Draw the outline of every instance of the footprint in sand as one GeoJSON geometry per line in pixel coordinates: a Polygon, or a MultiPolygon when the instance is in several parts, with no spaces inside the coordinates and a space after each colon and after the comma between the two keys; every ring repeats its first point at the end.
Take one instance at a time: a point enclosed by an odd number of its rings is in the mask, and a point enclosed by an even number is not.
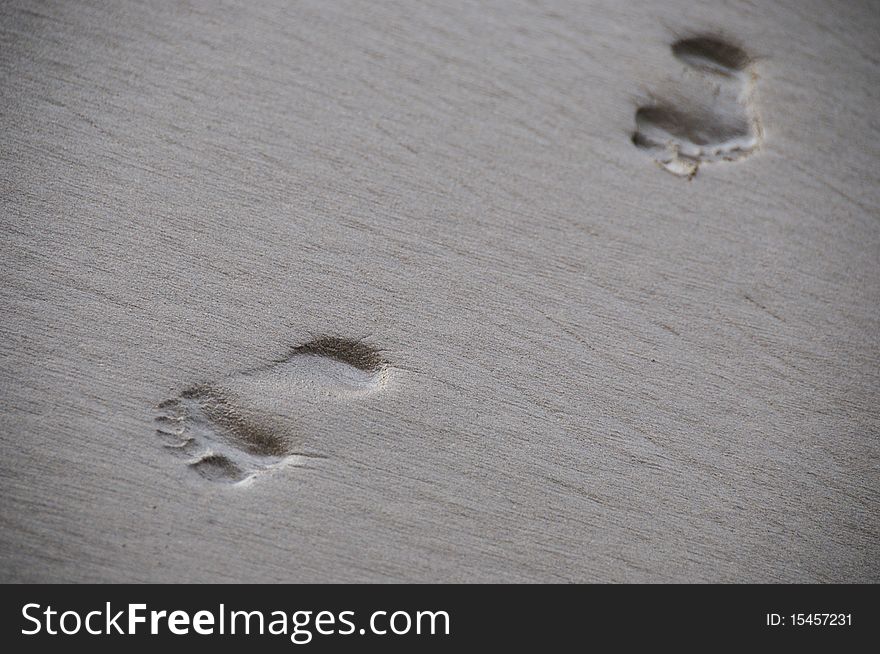
{"type": "Polygon", "coordinates": [[[672,54],[688,67],[687,72],[662,99],[638,109],[635,115],[636,130],[632,138],[633,144],[650,154],[662,167],[676,175],[693,179],[702,163],[738,160],[751,154],[760,146],[763,136],[758,114],[754,104],[755,73],[752,59],[740,48],[712,37],[696,37],[678,41],[672,45],[672,54]]]}
{"type": "Polygon", "coordinates": [[[310,459],[323,458],[319,453],[305,451],[305,435],[293,433],[280,417],[293,401],[304,411],[318,410],[328,402],[348,400],[383,389],[387,380],[388,368],[377,351],[359,342],[335,338],[323,338],[293,349],[284,358],[265,366],[236,373],[219,381],[194,385],[157,406],[157,433],[164,439],[167,450],[186,458],[190,468],[208,480],[245,485],[261,473],[287,465],[306,465],[310,459]]]}

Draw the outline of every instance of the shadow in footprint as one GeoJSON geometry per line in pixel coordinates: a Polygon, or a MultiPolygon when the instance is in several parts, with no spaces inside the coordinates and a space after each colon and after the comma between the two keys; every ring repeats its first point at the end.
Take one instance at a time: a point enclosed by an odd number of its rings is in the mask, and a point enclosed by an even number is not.
{"type": "Polygon", "coordinates": [[[758,115],[753,102],[755,79],[751,58],[740,48],[712,37],[701,36],[678,41],[671,46],[673,55],[691,69],[693,75],[681,80],[674,92],[669,94],[676,99],[665,99],[638,109],[635,116],[636,130],[632,138],[633,144],[649,153],[662,167],[676,175],[692,178],[703,163],[738,160],[754,152],[761,144],[762,132],[758,115]]]}
{"type": "Polygon", "coordinates": [[[287,433],[272,420],[271,413],[255,408],[261,399],[264,406],[294,401],[306,406],[319,405],[333,399],[342,401],[381,390],[387,381],[388,367],[376,350],[356,341],[329,337],[316,340],[292,350],[283,358],[268,365],[234,374],[221,381],[190,386],[174,398],[163,401],[157,407],[157,432],[166,442],[166,449],[187,458],[189,468],[208,480],[236,484],[246,484],[263,472],[286,465],[302,465],[322,455],[302,451],[303,438],[299,435],[287,433]]]}

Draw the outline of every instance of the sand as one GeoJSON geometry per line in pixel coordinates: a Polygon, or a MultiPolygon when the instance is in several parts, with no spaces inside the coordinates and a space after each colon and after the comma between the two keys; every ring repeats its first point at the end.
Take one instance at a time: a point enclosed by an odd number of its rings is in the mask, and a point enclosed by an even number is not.
{"type": "Polygon", "coordinates": [[[0,6],[0,192],[3,260],[0,298],[0,581],[848,582],[880,580],[880,121],[880,9],[870,1],[661,1],[329,2],[166,3],[12,2],[0,6]],[[709,56],[696,38],[721,43],[709,56]]]}

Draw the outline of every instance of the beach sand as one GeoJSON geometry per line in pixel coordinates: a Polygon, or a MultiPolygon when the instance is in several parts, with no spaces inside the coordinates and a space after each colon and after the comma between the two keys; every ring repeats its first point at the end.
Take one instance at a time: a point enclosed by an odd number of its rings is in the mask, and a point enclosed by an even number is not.
{"type": "Polygon", "coordinates": [[[17,581],[837,582],[880,581],[880,47],[880,9],[870,1],[663,1],[323,2],[172,3],[12,2],[0,6],[2,276],[0,295],[0,581],[17,581]]]}

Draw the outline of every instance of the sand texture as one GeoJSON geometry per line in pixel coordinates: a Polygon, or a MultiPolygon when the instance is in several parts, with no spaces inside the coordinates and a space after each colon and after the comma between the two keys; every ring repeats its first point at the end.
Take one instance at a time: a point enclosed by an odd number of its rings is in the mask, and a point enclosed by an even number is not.
{"type": "Polygon", "coordinates": [[[880,581],[880,6],[868,1],[527,0],[398,2],[71,2],[12,0],[0,4],[0,271],[0,581],[611,581],[880,581]]]}

